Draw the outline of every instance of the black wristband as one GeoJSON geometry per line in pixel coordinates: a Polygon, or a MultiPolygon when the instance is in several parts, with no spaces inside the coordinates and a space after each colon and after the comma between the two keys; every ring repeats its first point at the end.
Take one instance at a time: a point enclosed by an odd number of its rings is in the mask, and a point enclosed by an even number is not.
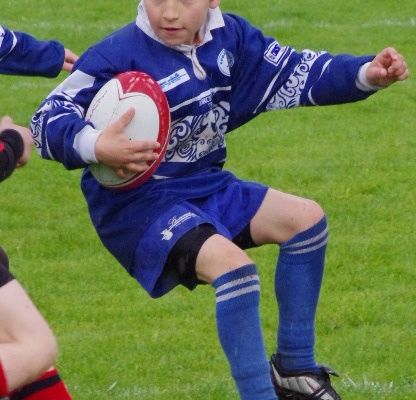
{"type": "Polygon", "coordinates": [[[13,152],[16,159],[17,160],[23,155],[24,149],[24,144],[23,139],[18,131],[17,131],[13,129],[6,129],[1,132],[0,133],[0,140],[8,144],[11,148],[13,152]]]}
{"type": "Polygon", "coordinates": [[[18,131],[11,129],[6,129],[0,133],[0,181],[4,180],[11,175],[16,167],[18,161],[22,155],[24,151],[24,142],[21,136],[18,131]]]}

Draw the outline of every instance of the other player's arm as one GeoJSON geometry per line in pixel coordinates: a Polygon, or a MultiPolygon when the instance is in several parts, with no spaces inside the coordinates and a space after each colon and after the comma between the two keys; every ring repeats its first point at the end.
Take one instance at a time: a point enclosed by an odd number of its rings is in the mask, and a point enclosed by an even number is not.
{"type": "Polygon", "coordinates": [[[15,168],[26,164],[30,155],[32,147],[32,138],[29,129],[15,124],[11,118],[5,115],[0,122],[0,181],[4,180],[12,174],[15,168]]]}
{"type": "Polygon", "coordinates": [[[64,61],[62,66],[62,70],[69,72],[71,72],[73,68],[76,61],[78,60],[79,56],[73,52],[69,49],[65,48],[64,55],[64,61]]]}
{"type": "Polygon", "coordinates": [[[26,33],[12,31],[0,25],[0,73],[4,74],[23,75],[33,75],[51,77],[57,76],[61,70],[71,71],[74,63],[79,57],[70,50],[65,48],[60,42],[52,40],[47,40],[41,41],[26,33]]]}

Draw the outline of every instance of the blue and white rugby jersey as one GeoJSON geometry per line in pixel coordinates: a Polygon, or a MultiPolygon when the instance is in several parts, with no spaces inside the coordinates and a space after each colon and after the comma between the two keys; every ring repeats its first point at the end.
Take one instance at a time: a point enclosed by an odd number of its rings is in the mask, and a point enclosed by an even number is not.
{"type": "Polygon", "coordinates": [[[136,21],[113,33],[87,50],[76,63],[74,71],[40,106],[32,121],[32,129],[37,147],[42,157],[61,162],[68,169],[87,167],[89,163],[95,162],[94,145],[99,133],[83,119],[90,103],[101,86],[115,75],[125,71],[136,70],[146,72],[159,82],[169,101],[172,123],[168,148],[163,161],[153,177],[142,186],[126,192],[113,191],[100,186],[86,168],[82,180],[82,188],[87,201],[92,220],[102,241],[130,272],[134,267],[134,246],[151,222],[156,219],[160,211],[181,200],[207,196],[225,187],[234,177],[222,168],[226,158],[225,134],[244,124],[263,111],[304,106],[333,104],[357,101],[366,98],[373,92],[360,91],[355,83],[360,66],[373,58],[344,55],[333,56],[325,52],[304,51],[298,52],[290,47],[281,45],[274,38],[266,37],[256,28],[240,17],[230,14],[222,14],[219,8],[210,10],[206,23],[201,29],[198,44],[191,46],[166,47],[155,35],[150,26],[144,6],[140,2],[136,21]]]}
{"type": "Polygon", "coordinates": [[[51,77],[57,76],[61,71],[64,60],[64,46],[60,43],[56,41],[40,41],[25,33],[12,31],[1,25],[0,26],[0,74],[33,75],[51,77]]]}

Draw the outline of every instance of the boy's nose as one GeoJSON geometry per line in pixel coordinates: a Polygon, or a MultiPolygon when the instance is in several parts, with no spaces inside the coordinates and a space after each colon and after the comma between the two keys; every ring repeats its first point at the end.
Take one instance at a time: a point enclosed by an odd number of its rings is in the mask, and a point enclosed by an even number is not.
{"type": "Polygon", "coordinates": [[[165,2],[165,6],[163,12],[163,18],[167,19],[168,20],[174,20],[178,18],[179,17],[178,2],[177,0],[168,0],[165,2]]]}

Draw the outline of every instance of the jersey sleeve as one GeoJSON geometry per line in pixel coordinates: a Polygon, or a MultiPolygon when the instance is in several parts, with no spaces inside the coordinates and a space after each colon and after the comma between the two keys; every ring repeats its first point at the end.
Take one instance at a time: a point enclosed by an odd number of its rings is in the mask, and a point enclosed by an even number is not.
{"type": "Polygon", "coordinates": [[[372,60],[373,56],[356,57],[349,55],[338,55],[334,56],[325,51],[316,51],[308,50],[298,51],[291,47],[282,45],[275,39],[266,36],[259,30],[240,17],[227,14],[227,21],[235,32],[237,42],[236,55],[232,70],[233,92],[231,106],[231,128],[238,126],[263,111],[292,108],[299,106],[326,105],[353,102],[366,98],[374,92],[360,90],[356,84],[357,75],[360,67],[367,62],[372,60]]]}
{"type": "Polygon", "coordinates": [[[115,74],[109,62],[94,50],[90,49],[82,55],[76,64],[74,70],[40,105],[31,121],[31,129],[35,145],[42,158],[59,161],[68,169],[82,168],[94,161],[95,154],[88,158],[83,158],[78,150],[80,136],[99,134],[90,123],[84,119],[88,107],[95,95],[104,83],[110,79],[115,74]]]}
{"type": "Polygon", "coordinates": [[[23,139],[17,131],[10,129],[0,132],[0,181],[4,180],[11,175],[14,170],[16,166],[17,162],[22,155],[24,150],[24,146],[23,139]]]}
{"type": "Polygon", "coordinates": [[[5,74],[56,77],[60,72],[64,62],[65,50],[63,45],[57,41],[50,40],[46,41],[41,41],[28,34],[21,32],[14,32],[0,25],[0,73],[5,74]]]}

